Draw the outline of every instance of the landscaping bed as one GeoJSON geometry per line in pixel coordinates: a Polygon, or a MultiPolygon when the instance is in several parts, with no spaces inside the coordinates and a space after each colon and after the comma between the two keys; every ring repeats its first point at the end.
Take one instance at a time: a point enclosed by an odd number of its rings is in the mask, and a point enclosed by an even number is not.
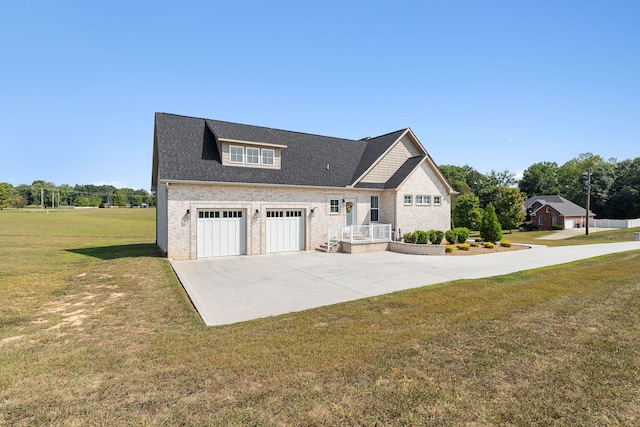
{"type": "Polygon", "coordinates": [[[514,251],[519,250],[530,249],[530,247],[525,245],[518,245],[514,244],[509,247],[503,247],[498,244],[491,249],[483,247],[481,243],[478,247],[471,246],[468,251],[458,249],[456,244],[453,252],[444,254],[447,256],[466,256],[486,254],[500,252],[514,251]]]}

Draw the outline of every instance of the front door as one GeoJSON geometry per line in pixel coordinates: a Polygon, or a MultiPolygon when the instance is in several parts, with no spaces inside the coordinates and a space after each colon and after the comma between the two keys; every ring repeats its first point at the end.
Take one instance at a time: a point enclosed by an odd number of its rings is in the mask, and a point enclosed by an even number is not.
{"type": "Polygon", "coordinates": [[[346,221],[345,223],[347,226],[356,225],[356,200],[354,199],[347,199],[345,208],[346,214],[346,221]]]}

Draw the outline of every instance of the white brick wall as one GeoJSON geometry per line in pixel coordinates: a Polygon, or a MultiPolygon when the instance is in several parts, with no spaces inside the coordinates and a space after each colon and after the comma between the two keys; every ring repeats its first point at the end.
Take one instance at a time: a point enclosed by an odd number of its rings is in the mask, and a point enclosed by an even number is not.
{"type": "Polygon", "coordinates": [[[312,250],[326,242],[328,230],[345,224],[345,208],[342,199],[356,199],[356,224],[368,224],[370,213],[370,195],[379,195],[379,223],[391,223],[393,229],[401,228],[402,234],[419,229],[429,229],[448,230],[450,226],[450,199],[444,187],[427,164],[423,163],[398,190],[373,191],[369,190],[294,188],[258,186],[215,185],[172,183],[166,186],[166,199],[163,184],[158,185],[157,236],[158,244],[168,257],[175,259],[197,259],[197,226],[198,210],[226,209],[244,210],[246,222],[246,254],[253,255],[266,253],[265,229],[267,209],[303,210],[305,221],[305,250],[312,250]],[[441,206],[415,206],[416,194],[441,195],[441,206]],[[330,199],[339,199],[341,211],[337,214],[330,214],[330,199]],[[413,206],[403,206],[403,194],[412,194],[414,201],[413,206]]]}
{"type": "Polygon", "coordinates": [[[168,246],[167,256],[176,259],[197,259],[197,210],[202,209],[243,209],[246,213],[246,254],[251,255],[266,253],[265,229],[266,223],[266,210],[271,208],[303,210],[305,219],[305,250],[312,250],[326,242],[327,229],[338,227],[345,223],[345,212],[342,199],[356,199],[357,224],[365,224],[369,217],[370,196],[381,193],[362,190],[328,190],[318,189],[204,185],[171,183],[168,188],[167,212],[168,246]],[[340,214],[329,214],[329,203],[332,198],[340,200],[340,214]],[[185,214],[188,208],[192,214],[185,214]],[[309,212],[315,207],[314,213],[309,212]],[[260,212],[255,214],[256,209],[260,212]]]}
{"type": "Polygon", "coordinates": [[[420,229],[425,231],[431,229],[446,231],[450,229],[451,214],[450,197],[447,193],[443,184],[436,176],[433,170],[429,167],[427,163],[423,162],[397,191],[396,203],[397,213],[397,225],[403,234],[420,229]],[[416,195],[431,195],[431,205],[426,206],[416,205],[415,200],[416,195]],[[404,194],[412,194],[412,205],[408,206],[404,205],[404,194]],[[440,206],[434,206],[432,198],[438,194],[441,198],[441,202],[440,206]]]}

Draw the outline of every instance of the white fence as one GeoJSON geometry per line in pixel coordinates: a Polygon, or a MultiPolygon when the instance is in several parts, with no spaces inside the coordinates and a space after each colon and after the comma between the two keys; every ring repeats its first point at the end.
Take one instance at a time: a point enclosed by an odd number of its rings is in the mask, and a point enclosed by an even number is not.
{"type": "Polygon", "coordinates": [[[327,237],[328,237],[327,246],[330,248],[337,243],[343,241],[348,242],[379,241],[381,240],[388,241],[392,240],[392,233],[391,224],[368,224],[370,225],[354,226],[342,226],[332,230],[328,230],[327,237]]]}
{"type": "Polygon", "coordinates": [[[640,227],[640,218],[636,219],[623,219],[619,220],[607,219],[595,219],[595,228],[633,228],[640,227]]]}

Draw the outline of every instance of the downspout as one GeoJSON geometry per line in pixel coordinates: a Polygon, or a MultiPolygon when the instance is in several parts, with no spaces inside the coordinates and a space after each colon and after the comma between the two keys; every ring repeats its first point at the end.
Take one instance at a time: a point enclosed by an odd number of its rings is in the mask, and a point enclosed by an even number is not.
{"type": "Polygon", "coordinates": [[[394,228],[396,232],[396,241],[399,241],[401,237],[399,234],[400,231],[398,227],[397,220],[397,202],[398,192],[396,189],[394,192],[394,216],[393,220],[394,224],[394,228]]]}

